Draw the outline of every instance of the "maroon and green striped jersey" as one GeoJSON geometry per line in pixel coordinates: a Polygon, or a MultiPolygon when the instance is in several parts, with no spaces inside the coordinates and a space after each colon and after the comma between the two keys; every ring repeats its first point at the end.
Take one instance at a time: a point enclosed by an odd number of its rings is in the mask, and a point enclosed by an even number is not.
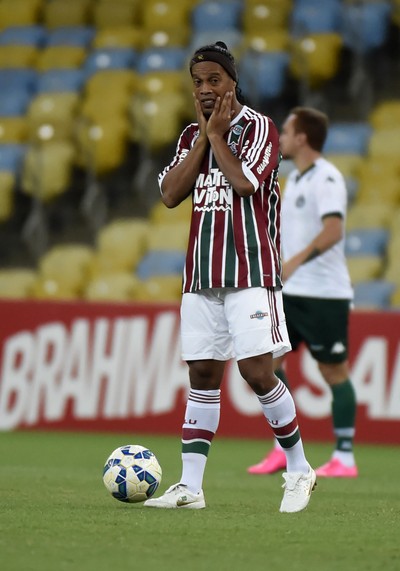
{"type": "MultiPolygon", "coordinates": [[[[210,147],[205,155],[192,192],[192,214],[186,259],[183,275],[183,292],[193,292],[200,289],[228,287],[270,287],[281,286],[280,233],[280,193],[278,179],[278,169],[280,157],[278,132],[271,119],[244,105],[240,113],[233,120],[225,138],[232,153],[242,161],[243,174],[253,183],[255,191],[250,197],[241,197],[236,193],[219,168],[210,147]]],[[[172,161],[159,175],[160,190],[163,179],[168,171],[184,160],[198,136],[198,123],[192,123],[186,127],[179,138],[175,155],[172,161]]]]}

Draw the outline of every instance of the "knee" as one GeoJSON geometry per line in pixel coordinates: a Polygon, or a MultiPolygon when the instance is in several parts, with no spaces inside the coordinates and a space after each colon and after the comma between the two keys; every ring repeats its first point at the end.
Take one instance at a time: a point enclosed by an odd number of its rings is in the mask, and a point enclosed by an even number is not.
{"type": "Polygon", "coordinates": [[[191,388],[195,390],[212,390],[219,389],[222,381],[225,363],[205,360],[203,361],[198,361],[188,362],[190,383],[191,388]]]}
{"type": "Polygon", "coordinates": [[[349,375],[347,361],[343,363],[328,364],[324,363],[318,363],[318,367],[325,381],[330,385],[339,384],[347,379],[349,375]]]}
{"type": "Polygon", "coordinates": [[[276,387],[278,379],[271,368],[271,370],[266,368],[241,366],[239,362],[239,369],[242,376],[250,387],[257,395],[261,396],[266,394],[276,387]]]}

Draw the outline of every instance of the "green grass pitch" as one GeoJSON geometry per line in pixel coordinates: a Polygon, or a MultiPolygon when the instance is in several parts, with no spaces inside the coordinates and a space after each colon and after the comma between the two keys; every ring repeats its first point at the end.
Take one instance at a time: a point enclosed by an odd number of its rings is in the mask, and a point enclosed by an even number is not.
{"type": "MultiPolygon", "coordinates": [[[[207,508],[199,511],[145,509],[142,504],[131,505],[118,502],[109,495],[102,482],[102,467],[113,448],[126,444],[143,444],[154,451],[163,469],[162,491],[180,479],[180,437],[116,434],[20,432],[0,434],[0,566],[3,571],[109,571],[113,570],[230,571],[255,570],[320,571],[399,571],[400,564],[400,447],[357,445],[360,476],[357,480],[319,480],[307,510],[297,514],[279,514],[282,493],[280,473],[270,476],[251,476],[246,473],[247,465],[257,462],[268,449],[270,442],[215,438],[209,457],[204,486],[207,508]]],[[[305,443],[308,459],[315,466],[326,461],[331,451],[331,445],[305,443]]]]}

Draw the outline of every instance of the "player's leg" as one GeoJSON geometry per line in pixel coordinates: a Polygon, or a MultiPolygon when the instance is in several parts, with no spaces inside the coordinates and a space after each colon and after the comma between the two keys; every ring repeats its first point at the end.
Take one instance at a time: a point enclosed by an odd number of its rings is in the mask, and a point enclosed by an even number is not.
{"type": "Polygon", "coordinates": [[[306,459],[298,425],[294,401],[288,389],[274,374],[273,355],[281,356],[290,349],[290,345],[284,317],[281,292],[276,292],[272,289],[252,288],[252,290],[242,290],[226,296],[226,307],[229,312],[228,320],[232,334],[235,352],[241,374],[258,397],[264,415],[275,436],[281,445],[286,457],[287,471],[284,475],[285,481],[285,491],[280,510],[286,512],[299,511],[307,506],[311,492],[315,484],[315,474],[306,459]],[[256,306],[257,312],[251,310],[256,306]]]}
{"type": "Polygon", "coordinates": [[[152,507],[200,509],[206,506],[202,486],[210,446],[219,423],[220,413],[220,386],[224,372],[225,363],[232,355],[231,341],[224,313],[223,301],[211,292],[193,294],[184,294],[181,309],[181,328],[182,356],[189,366],[190,387],[182,430],[182,471],[180,482],[167,490],[163,496],[145,501],[145,506],[152,507]]]}
{"type": "Polygon", "coordinates": [[[355,434],[356,408],[356,398],[354,388],[350,380],[348,364],[347,359],[345,362],[329,364],[323,363],[318,364],[321,373],[325,380],[329,385],[332,392],[332,418],[333,430],[336,440],[335,450],[329,462],[318,468],[317,475],[328,477],[357,477],[358,473],[354,455],[353,443],[355,434]]]}

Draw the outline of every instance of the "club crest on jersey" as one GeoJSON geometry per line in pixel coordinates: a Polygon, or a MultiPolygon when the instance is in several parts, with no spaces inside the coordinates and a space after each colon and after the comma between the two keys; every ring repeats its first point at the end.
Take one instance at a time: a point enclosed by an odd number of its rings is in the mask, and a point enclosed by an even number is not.
{"type": "Polygon", "coordinates": [[[268,317],[268,312],[263,312],[259,310],[258,309],[255,313],[250,315],[250,319],[256,319],[261,320],[265,317],[268,317]]]}
{"type": "Polygon", "coordinates": [[[208,174],[200,173],[196,181],[193,197],[194,209],[196,211],[224,211],[231,210],[232,200],[232,189],[227,180],[218,168],[212,168],[208,174]]]}
{"type": "Polygon", "coordinates": [[[303,207],[305,203],[305,197],[302,195],[301,195],[296,199],[295,205],[299,208],[303,207]]]}

